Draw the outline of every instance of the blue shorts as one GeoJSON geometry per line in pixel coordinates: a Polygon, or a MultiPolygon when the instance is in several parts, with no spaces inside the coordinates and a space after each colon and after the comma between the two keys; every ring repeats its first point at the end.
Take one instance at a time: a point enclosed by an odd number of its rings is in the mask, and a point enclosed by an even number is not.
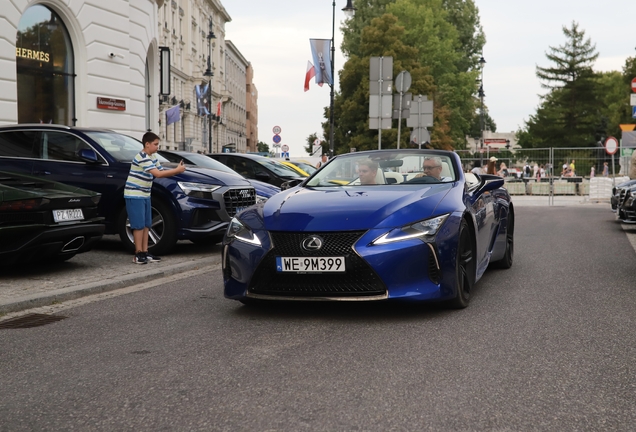
{"type": "Polygon", "coordinates": [[[125,198],[127,212],[131,229],[136,230],[141,230],[145,228],[151,228],[152,224],[151,198],[125,198]]]}

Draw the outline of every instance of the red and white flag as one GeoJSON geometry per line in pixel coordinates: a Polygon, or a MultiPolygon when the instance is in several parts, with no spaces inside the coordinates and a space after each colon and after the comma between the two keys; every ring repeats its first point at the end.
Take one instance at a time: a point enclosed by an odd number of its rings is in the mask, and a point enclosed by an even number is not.
{"type": "MultiPolygon", "coordinates": [[[[311,79],[311,78],[315,77],[316,73],[316,71],[314,66],[309,60],[307,64],[307,69],[305,78],[304,89],[305,92],[309,90],[309,83],[311,79]]],[[[324,86],[322,82],[318,84],[320,87],[324,86]]]]}
{"type": "Polygon", "coordinates": [[[315,77],[315,68],[313,64],[309,61],[308,61],[307,65],[307,69],[305,77],[304,90],[305,92],[309,90],[309,85],[311,78],[315,77]]]}

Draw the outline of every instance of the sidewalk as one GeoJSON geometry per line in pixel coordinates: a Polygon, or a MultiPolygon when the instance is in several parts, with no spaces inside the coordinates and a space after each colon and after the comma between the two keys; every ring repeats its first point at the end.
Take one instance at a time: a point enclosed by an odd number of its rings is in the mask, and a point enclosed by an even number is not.
{"type": "Polygon", "coordinates": [[[186,242],[178,242],[175,254],[162,257],[162,262],[137,265],[132,263],[132,255],[122,250],[121,244],[116,236],[107,236],[90,252],[79,254],[66,262],[48,265],[26,266],[18,268],[3,268],[0,277],[0,315],[8,313],[75,299],[85,296],[114,290],[165,277],[198,269],[207,269],[211,271],[220,268],[221,258],[219,245],[202,247],[186,242]]]}

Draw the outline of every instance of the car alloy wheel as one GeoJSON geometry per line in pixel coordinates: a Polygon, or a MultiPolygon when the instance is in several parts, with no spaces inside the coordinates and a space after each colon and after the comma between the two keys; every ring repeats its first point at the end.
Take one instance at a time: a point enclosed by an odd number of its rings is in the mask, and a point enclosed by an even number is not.
{"type": "Polygon", "coordinates": [[[451,306],[455,308],[464,308],[468,306],[475,273],[474,249],[471,234],[465,219],[463,218],[460,226],[456,268],[456,285],[457,293],[455,298],[451,302],[451,306]]]}

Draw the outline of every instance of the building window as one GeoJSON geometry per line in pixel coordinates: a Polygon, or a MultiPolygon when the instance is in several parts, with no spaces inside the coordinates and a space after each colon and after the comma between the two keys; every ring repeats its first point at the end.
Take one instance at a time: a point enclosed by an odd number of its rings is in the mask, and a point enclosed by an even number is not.
{"type": "Polygon", "coordinates": [[[16,55],[18,106],[18,123],[50,123],[74,126],[76,122],[75,113],[74,53],[67,29],[58,15],[46,6],[34,5],[26,10],[19,22],[16,40],[16,55]]]}

